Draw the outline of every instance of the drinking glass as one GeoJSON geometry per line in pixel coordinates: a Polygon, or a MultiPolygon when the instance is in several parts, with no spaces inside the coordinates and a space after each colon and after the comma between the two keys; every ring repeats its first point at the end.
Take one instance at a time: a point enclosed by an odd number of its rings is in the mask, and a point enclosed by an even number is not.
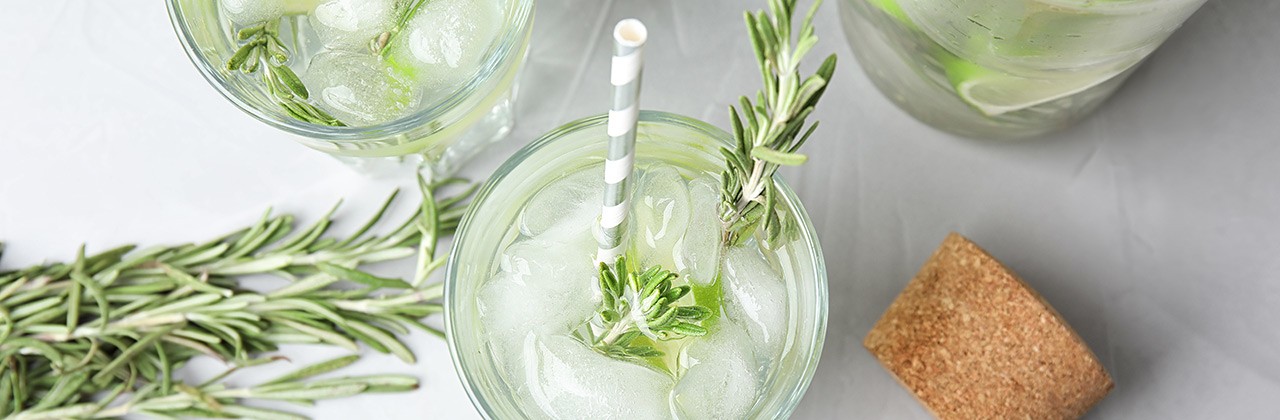
{"type": "MultiPolygon", "coordinates": [[[[517,92],[517,77],[528,47],[535,0],[472,0],[496,2],[501,14],[497,35],[485,50],[478,69],[456,77],[460,82],[441,87],[410,112],[393,120],[364,126],[330,126],[305,122],[290,115],[271,95],[259,75],[228,69],[226,63],[241,44],[236,35],[240,27],[226,18],[217,0],[168,0],[168,9],[178,37],[192,62],[209,83],[225,98],[256,119],[295,135],[302,144],[329,154],[365,172],[380,172],[406,163],[421,164],[423,169],[435,175],[446,175],[454,172],[466,161],[485,147],[506,137],[514,123],[512,108],[517,92]]],[[[307,66],[323,47],[316,35],[315,12],[285,17],[279,34],[290,54],[288,67],[307,66]]],[[[312,92],[310,102],[315,103],[318,92],[312,92]]]]}
{"type": "MultiPolygon", "coordinates": [[[[605,158],[607,115],[600,115],[571,122],[544,135],[515,154],[481,187],[455,235],[455,246],[450,257],[445,284],[445,326],[453,361],[475,406],[486,418],[503,419],[526,418],[532,415],[521,411],[516,399],[522,385],[505,382],[492,341],[486,339],[479,313],[478,294],[482,284],[500,270],[502,249],[513,240],[511,233],[523,206],[542,186],[580,171],[600,171],[605,158]]],[[[754,407],[753,418],[786,418],[799,402],[814,373],[824,340],[827,311],[826,272],[815,230],[794,192],[782,181],[776,180],[779,206],[798,228],[781,265],[788,292],[789,326],[782,352],[754,407]]],[[[724,131],[697,120],[675,114],[641,111],[637,133],[636,159],[638,164],[657,162],[694,173],[719,173],[725,166],[718,149],[732,144],[732,137],[724,131]]]]}
{"type": "Polygon", "coordinates": [[[1095,109],[1121,85],[1128,75],[1206,0],[839,0],[844,30],[862,68],[884,95],[919,120],[944,131],[976,138],[1022,138],[1042,134],[1071,124],[1095,109]]]}

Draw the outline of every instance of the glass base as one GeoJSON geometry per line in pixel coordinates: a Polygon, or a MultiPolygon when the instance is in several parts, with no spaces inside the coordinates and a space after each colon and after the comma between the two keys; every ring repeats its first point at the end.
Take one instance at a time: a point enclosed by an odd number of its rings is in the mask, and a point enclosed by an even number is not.
{"type": "Polygon", "coordinates": [[[505,97],[499,99],[488,113],[433,161],[425,162],[424,167],[434,176],[444,177],[455,174],[463,165],[489,146],[505,139],[511,132],[515,124],[513,105],[518,95],[518,83],[514,83],[512,88],[505,97]]]}

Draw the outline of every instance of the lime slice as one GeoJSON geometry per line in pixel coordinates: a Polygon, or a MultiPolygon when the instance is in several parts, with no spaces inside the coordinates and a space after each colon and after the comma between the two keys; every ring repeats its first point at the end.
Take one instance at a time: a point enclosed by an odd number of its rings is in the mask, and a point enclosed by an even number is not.
{"type": "Polygon", "coordinates": [[[1083,74],[1078,76],[1049,79],[1026,78],[1009,74],[982,66],[945,51],[935,55],[942,64],[948,79],[957,94],[961,99],[987,116],[992,117],[1021,110],[1077,94],[1110,79],[1112,75],[1083,74]]]}

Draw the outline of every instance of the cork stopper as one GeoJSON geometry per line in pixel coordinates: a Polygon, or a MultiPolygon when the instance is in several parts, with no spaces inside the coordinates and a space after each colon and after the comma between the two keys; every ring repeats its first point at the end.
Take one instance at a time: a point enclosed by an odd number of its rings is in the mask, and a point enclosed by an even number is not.
{"type": "Polygon", "coordinates": [[[864,346],[939,419],[1068,419],[1082,416],[1114,387],[1109,374],[1078,335],[1042,297],[986,252],[962,236],[952,232],[892,304],[864,340],[864,346]]]}

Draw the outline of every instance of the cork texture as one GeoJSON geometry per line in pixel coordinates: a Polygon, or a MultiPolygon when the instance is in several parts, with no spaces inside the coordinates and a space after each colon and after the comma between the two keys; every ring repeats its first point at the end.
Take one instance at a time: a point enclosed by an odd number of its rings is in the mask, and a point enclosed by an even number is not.
{"type": "Polygon", "coordinates": [[[1004,266],[966,238],[952,232],[866,336],[864,346],[939,419],[1068,419],[1080,417],[1112,389],[1113,381],[1090,349],[1045,300],[1004,266]]]}

